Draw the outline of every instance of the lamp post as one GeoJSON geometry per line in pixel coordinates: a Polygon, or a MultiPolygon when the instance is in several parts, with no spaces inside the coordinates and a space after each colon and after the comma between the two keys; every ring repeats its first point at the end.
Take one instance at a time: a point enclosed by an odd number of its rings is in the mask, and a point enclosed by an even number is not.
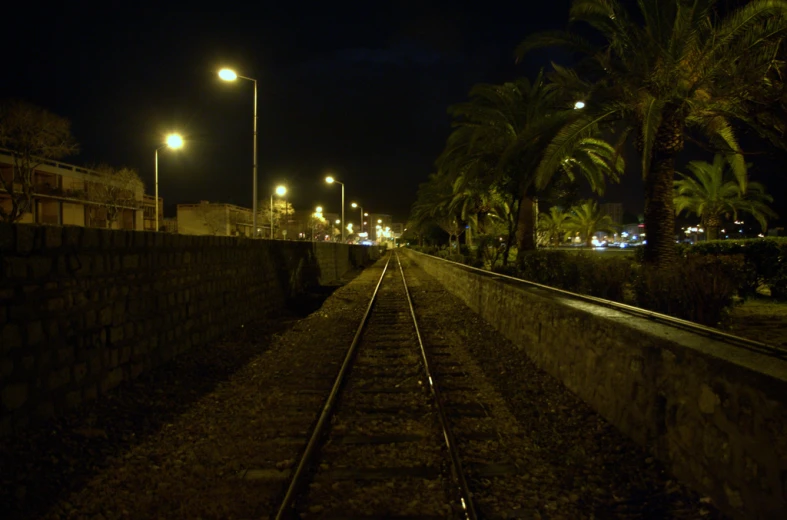
{"type": "Polygon", "coordinates": [[[252,236],[257,238],[257,207],[258,203],[257,198],[257,184],[258,154],[257,150],[258,146],[257,131],[258,118],[257,111],[257,80],[255,79],[239,75],[233,70],[225,68],[220,70],[218,74],[221,79],[225,81],[234,81],[239,78],[252,81],[254,86],[253,123],[253,203],[252,207],[253,215],[253,231],[252,236]]]}
{"type": "Polygon", "coordinates": [[[345,213],[344,215],[345,209],[344,184],[341,182],[336,180],[331,176],[327,176],[325,180],[329,184],[335,183],[340,184],[342,188],[341,193],[342,193],[341,206],[341,238],[343,244],[345,241],[345,232],[344,227],[345,213]]]}
{"type": "MultiPolygon", "coordinates": [[[[270,235],[271,241],[274,237],[274,230],[273,207],[273,193],[271,193],[270,202],[270,215],[271,237],[270,235]]],[[[286,194],[287,190],[285,186],[281,185],[275,189],[275,194],[282,198],[286,194]]],[[[285,202],[285,212],[286,210],[286,200],[285,202]]]]}
{"type": "Polygon", "coordinates": [[[360,208],[361,226],[361,233],[363,233],[364,229],[364,218],[365,214],[363,210],[363,207],[355,202],[354,202],[350,205],[354,208],[360,208]]]}
{"type": "Polygon", "coordinates": [[[158,151],[165,147],[172,149],[178,149],[183,147],[183,138],[178,134],[174,133],[166,136],[165,144],[156,148],[155,153],[155,231],[158,232],[160,228],[159,223],[159,206],[158,183],[158,151]]]}

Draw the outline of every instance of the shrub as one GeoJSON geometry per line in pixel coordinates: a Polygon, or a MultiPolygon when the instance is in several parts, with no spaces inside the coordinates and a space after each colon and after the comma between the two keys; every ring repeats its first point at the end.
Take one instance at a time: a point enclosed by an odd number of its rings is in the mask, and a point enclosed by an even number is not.
{"type": "Polygon", "coordinates": [[[518,276],[527,280],[577,293],[623,302],[625,289],[633,278],[634,268],[631,258],[607,258],[594,254],[559,251],[532,251],[522,255],[517,266],[518,276]]]}
{"type": "Polygon", "coordinates": [[[738,277],[742,269],[743,257],[705,256],[693,255],[675,267],[666,269],[642,269],[634,285],[634,289],[638,306],[657,312],[711,326],[715,326],[725,320],[733,303],[733,298],[740,283],[738,277]]]}

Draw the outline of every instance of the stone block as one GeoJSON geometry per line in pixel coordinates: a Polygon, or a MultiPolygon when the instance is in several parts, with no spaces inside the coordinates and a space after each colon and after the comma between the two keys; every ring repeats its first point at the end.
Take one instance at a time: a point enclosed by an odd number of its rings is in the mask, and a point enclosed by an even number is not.
{"type": "Polygon", "coordinates": [[[51,390],[57,389],[71,381],[71,366],[66,366],[59,369],[53,371],[49,374],[48,381],[48,388],[51,390]]]}
{"type": "Polygon", "coordinates": [[[74,364],[73,369],[73,379],[76,383],[80,383],[87,375],[88,371],[88,367],[86,362],[82,362],[74,364]]]}
{"type": "Polygon", "coordinates": [[[70,365],[74,362],[75,358],[75,350],[73,346],[67,346],[57,350],[57,358],[59,363],[65,365],[70,365]]]}
{"type": "Polygon", "coordinates": [[[123,324],[126,320],[126,306],[125,302],[121,301],[117,301],[113,304],[112,317],[112,324],[117,325],[123,324]]]}
{"type": "Polygon", "coordinates": [[[77,248],[81,246],[81,241],[82,235],[84,230],[89,228],[84,228],[80,226],[67,227],[63,228],[63,239],[64,245],[70,247],[77,248]]]}
{"type": "Polygon", "coordinates": [[[27,324],[27,328],[26,343],[29,346],[36,345],[44,340],[44,334],[43,329],[42,322],[38,320],[32,321],[27,324]]]}
{"type": "Polygon", "coordinates": [[[141,363],[136,363],[132,364],[131,369],[131,377],[134,379],[140,376],[144,371],[144,363],[139,362],[141,363]]]}
{"type": "Polygon", "coordinates": [[[91,376],[98,376],[102,373],[103,369],[103,365],[100,356],[96,356],[89,361],[89,372],[91,376]]]}
{"type": "Polygon", "coordinates": [[[3,358],[0,362],[0,377],[4,380],[10,376],[13,372],[14,368],[14,363],[12,359],[8,358],[3,358]]]}
{"type": "Polygon", "coordinates": [[[47,311],[58,311],[62,310],[65,306],[65,299],[62,297],[55,297],[48,300],[46,304],[47,311]]]}
{"type": "Polygon", "coordinates": [[[111,307],[105,307],[99,311],[99,321],[100,325],[105,326],[112,324],[113,312],[111,307]]]}
{"type": "Polygon", "coordinates": [[[0,394],[0,398],[4,407],[9,411],[17,409],[24,405],[27,401],[28,397],[28,385],[25,383],[14,383],[5,386],[0,394]]]}
{"type": "Polygon", "coordinates": [[[15,227],[12,223],[0,222],[0,252],[6,253],[15,252],[15,227]]]}
{"type": "Polygon", "coordinates": [[[0,335],[0,347],[2,348],[2,352],[6,352],[21,347],[23,342],[20,328],[17,324],[7,323],[2,328],[0,335]]]}
{"type": "Polygon", "coordinates": [[[54,417],[55,411],[54,404],[51,402],[43,402],[38,405],[33,413],[34,418],[41,421],[48,420],[54,417]]]}
{"type": "Polygon", "coordinates": [[[95,400],[97,397],[98,390],[96,385],[89,385],[83,388],[83,397],[84,401],[88,401],[95,400]]]}
{"type": "Polygon", "coordinates": [[[124,327],[121,325],[115,326],[110,329],[110,336],[109,341],[112,346],[120,342],[124,339],[124,327]]]}
{"type": "Polygon", "coordinates": [[[35,237],[36,227],[29,224],[16,224],[16,252],[22,254],[29,254],[35,249],[35,237]]]}
{"type": "Polygon", "coordinates": [[[24,258],[11,256],[7,256],[2,259],[2,273],[5,278],[12,279],[27,279],[27,263],[24,258]]]}
{"type": "Polygon", "coordinates": [[[66,394],[65,400],[65,404],[67,408],[71,409],[75,408],[81,404],[82,400],[82,393],[78,390],[74,390],[66,394]]]}
{"type": "Polygon", "coordinates": [[[118,367],[110,371],[102,380],[100,384],[102,394],[106,393],[112,388],[116,387],[123,381],[124,377],[122,368],[118,367]]]}
{"type": "Polygon", "coordinates": [[[123,269],[135,269],[139,267],[139,255],[133,254],[124,255],[122,261],[122,265],[123,269]]]}
{"type": "Polygon", "coordinates": [[[83,232],[81,243],[81,250],[95,250],[99,248],[101,244],[99,233],[103,231],[96,228],[85,228],[83,232]]]}
{"type": "Polygon", "coordinates": [[[58,226],[46,226],[44,229],[44,247],[48,249],[56,249],[61,247],[63,242],[63,228],[58,226]]]}

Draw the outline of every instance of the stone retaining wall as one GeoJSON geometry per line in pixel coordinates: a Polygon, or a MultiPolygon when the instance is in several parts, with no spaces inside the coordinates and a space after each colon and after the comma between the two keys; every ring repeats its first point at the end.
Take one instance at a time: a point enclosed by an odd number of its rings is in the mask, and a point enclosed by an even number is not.
{"type": "Polygon", "coordinates": [[[691,332],[661,324],[566,295],[408,250],[406,254],[516,344],[540,367],[558,379],[623,432],[650,449],[679,478],[710,498],[720,509],[739,519],[787,519],[787,362],[713,340],[691,332]]]}
{"type": "Polygon", "coordinates": [[[87,228],[0,224],[0,435],[7,434],[38,419],[45,419],[96,397],[128,379],[132,379],[193,346],[208,342],[248,321],[276,312],[288,297],[316,285],[335,281],[352,268],[362,266],[381,254],[377,248],[327,243],[255,240],[241,238],[192,236],[130,231],[112,231],[87,228]]]}

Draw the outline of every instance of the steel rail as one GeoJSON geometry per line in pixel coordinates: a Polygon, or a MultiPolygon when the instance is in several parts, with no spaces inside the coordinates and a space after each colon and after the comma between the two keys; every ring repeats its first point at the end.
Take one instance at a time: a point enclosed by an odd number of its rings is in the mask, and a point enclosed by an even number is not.
{"type": "Polygon", "coordinates": [[[391,260],[390,255],[382,272],[357,331],[349,348],[327,399],[294,473],[292,475],[285,495],[276,514],[275,519],[280,520],[290,517],[290,509],[303,484],[302,480],[305,472],[311,464],[317,446],[333,413],[338,398],[345,381],[346,376],[352,364],[363,331],[366,327],[371,310],[374,304],[391,260]]]}
{"type": "Polygon", "coordinates": [[[542,289],[567,296],[574,299],[581,300],[610,308],[685,330],[771,357],[787,360],[787,349],[726,333],[717,329],[678,318],[625,304],[592,296],[580,294],[503,274],[455,262],[442,258],[415,251],[415,253],[424,255],[471,270],[476,271],[484,275],[509,280],[518,283],[542,289]]]}
{"type": "Polygon", "coordinates": [[[437,409],[445,444],[452,462],[452,473],[458,488],[465,518],[469,520],[474,520],[478,518],[473,501],[471,492],[465,477],[455,440],[450,428],[440,392],[432,376],[429,361],[419,328],[411,296],[408,288],[406,279],[398,253],[395,252],[405,291],[410,312],[418,341],[426,375],[430,390],[437,409]]]}

